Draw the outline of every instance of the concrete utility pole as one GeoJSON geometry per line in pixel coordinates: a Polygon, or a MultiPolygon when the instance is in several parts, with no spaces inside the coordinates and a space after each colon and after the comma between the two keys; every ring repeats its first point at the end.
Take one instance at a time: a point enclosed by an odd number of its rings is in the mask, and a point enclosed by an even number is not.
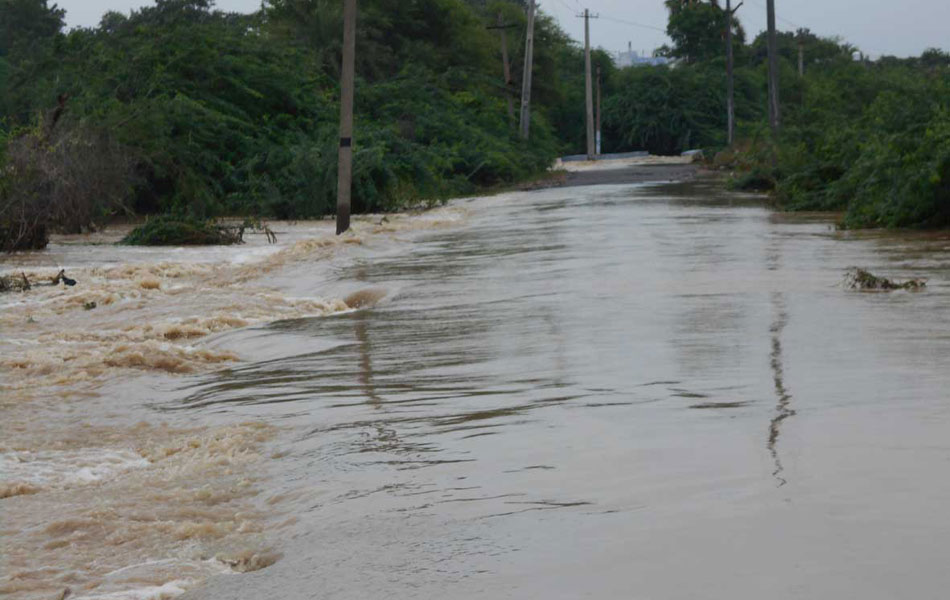
{"type": "Polygon", "coordinates": [[[530,132],[530,106],[531,84],[533,64],[534,22],[535,16],[535,0],[529,0],[524,59],[524,69],[522,79],[522,96],[520,120],[520,131],[522,139],[528,139],[530,132]]]}
{"type": "Polygon", "coordinates": [[[583,14],[585,30],[585,89],[586,111],[587,160],[593,160],[596,154],[593,109],[592,79],[591,68],[589,24],[590,14],[586,8],[583,14]]]}
{"type": "Polygon", "coordinates": [[[733,34],[733,21],[735,13],[741,8],[743,2],[740,2],[735,9],[731,9],[731,0],[726,0],[727,29],[726,34],[727,72],[727,140],[729,147],[734,143],[735,131],[734,88],[734,52],[732,40],[733,34]]]}
{"type": "Polygon", "coordinates": [[[356,32],[357,0],[344,0],[344,26],[341,77],[340,138],[339,145],[338,182],[336,229],[337,236],[349,229],[350,221],[352,177],[352,152],[354,84],[355,72],[355,40],[356,32]]]}
{"type": "Polygon", "coordinates": [[[596,146],[595,151],[597,156],[601,156],[601,143],[602,139],[601,132],[602,132],[601,125],[601,68],[598,64],[596,71],[596,115],[595,119],[596,123],[596,146]]]}
{"type": "Polygon", "coordinates": [[[777,43],[775,7],[775,0],[767,0],[768,54],[768,78],[769,122],[773,137],[777,137],[780,126],[780,113],[778,67],[777,43]]]}
{"type": "Polygon", "coordinates": [[[498,29],[501,36],[501,44],[505,90],[509,117],[509,121],[514,125],[515,120],[511,85],[512,81],[508,51],[506,29],[515,26],[511,24],[504,24],[501,12],[497,14],[496,26],[488,26],[488,29],[498,29]]]}

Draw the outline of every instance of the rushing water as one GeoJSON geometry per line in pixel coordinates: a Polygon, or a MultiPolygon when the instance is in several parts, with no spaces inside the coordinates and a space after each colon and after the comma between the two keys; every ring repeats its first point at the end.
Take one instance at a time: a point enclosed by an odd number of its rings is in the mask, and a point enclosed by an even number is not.
{"type": "MultiPolygon", "coordinates": [[[[41,562],[64,547],[75,552],[72,578],[85,581],[90,597],[148,597],[187,589],[185,598],[739,598],[943,598],[948,585],[950,479],[950,236],[943,234],[839,234],[824,219],[778,216],[754,198],[722,193],[702,181],[679,185],[566,188],[458,202],[447,227],[366,228],[359,241],[317,254],[256,251],[248,266],[230,267],[180,301],[205,318],[184,356],[203,351],[200,369],[179,369],[132,362],[139,376],[84,371],[99,387],[71,403],[75,423],[109,430],[116,441],[94,450],[113,454],[90,460],[91,442],[56,451],[87,452],[91,479],[113,482],[58,486],[0,500],[7,538],[36,546],[17,560],[41,562]],[[112,503],[120,541],[144,530],[153,538],[133,564],[83,578],[82,563],[124,550],[55,541],[71,523],[50,530],[51,511],[92,485],[97,503],[112,503]],[[923,292],[861,293],[840,286],[846,268],[856,265],[893,278],[930,277],[923,292]],[[171,526],[139,529],[131,508],[113,500],[144,485],[162,494],[133,496],[140,512],[165,512],[176,501],[189,515],[166,514],[171,526]],[[256,309],[231,326],[213,326],[244,294],[256,309]],[[179,448],[202,448],[202,459],[164,465],[157,457],[179,457],[179,448]],[[149,577],[112,585],[117,570],[148,569],[149,577]],[[17,529],[29,508],[39,541],[17,529]]],[[[43,398],[20,400],[18,434],[36,457],[43,449],[33,415],[56,407],[43,398]]],[[[156,342],[136,329],[134,344],[156,342]]]]}

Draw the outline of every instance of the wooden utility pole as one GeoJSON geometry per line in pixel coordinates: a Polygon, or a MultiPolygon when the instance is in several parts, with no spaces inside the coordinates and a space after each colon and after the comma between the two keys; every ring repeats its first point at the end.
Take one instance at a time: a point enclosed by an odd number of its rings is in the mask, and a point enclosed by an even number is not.
{"type": "Polygon", "coordinates": [[[602,132],[601,125],[601,68],[598,64],[596,71],[596,115],[595,119],[596,123],[596,144],[595,151],[597,156],[601,155],[602,132]]]}
{"type": "Polygon", "coordinates": [[[513,125],[515,121],[513,102],[511,69],[508,54],[508,50],[506,29],[515,26],[511,24],[504,24],[501,12],[497,14],[496,26],[488,26],[488,29],[498,29],[501,36],[501,49],[502,53],[505,94],[507,102],[509,120],[513,125]]]}
{"type": "Polygon", "coordinates": [[[778,60],[775,7],[775,0],[767,0],[767,21],[768,32],[767,36],[768,48],[768,90],[769,112],[769,122],[773,137],[777,137],[779,131],[780,123],[779,85],[778,70],[778,60]]]}
{"type": "Polygon", "coordinates": [[[583,16],[584,20],[585,42],[585,90],[586,112],[586,123],[587,159],[592,161],[595,157],[595,136],[594,131],[593,108],[592,80],[591,67],[589,25],[590,14],[589,10],[585,9],[583,16]]]}
{"type": "Polygon", "coordinates": [[[735,13],[740,9],[743,3],[742,1],[733,10],[731,6],[731,0],[726,0],[726,15],[727,19],[726,42],[727,66],[727,140],[729,147],[734,143],[735,133],[734,85],[734,51],[732,39],[733,37],[733,21],[735,13]]]}
{"type": "Polygon", "coordinates": [[[350,223],[353,145],[352,141],[353,131],[353,114],[355,63],[355,40],[356,32],[357,0],[344,0],[344,25],[341,74],[341,94],[337,205],[336,228],[337,236],[349,229],[350,223]]]}
{"type": "Polygon", "coordinates": [[[531,84],[533,64],[534,22],[535,16],[535,0],[529,0],[528,9],[524,59],[524,69],[522,79],[522,96],[520,118],[520,131],[522,139],[528,139],[530,134],[530,106],[531,84]]]}

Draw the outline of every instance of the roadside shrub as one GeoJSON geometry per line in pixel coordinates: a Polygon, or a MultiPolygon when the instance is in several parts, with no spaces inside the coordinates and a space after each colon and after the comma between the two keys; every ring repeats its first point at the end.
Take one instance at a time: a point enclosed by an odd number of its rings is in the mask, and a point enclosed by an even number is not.
{"type": "MultiPolygon", "coordinates": [[[[87,210],[71,195],[56,189],[45,165],[33,165],[35,177],[18,168],[19,187],[29,180],[30,206],[53,193],[79,224],[56,217],[57,228],[76,230],[87,226],[120,202],[139,214],[174,213],[202,219],[223,215],[311,218],[334,213],[336,204],[339,98],[340,11],[322,0],[268,0],[259,12],[249,15],[220,12],[207,0],[166,0],[125,14],[107,13],[97,28],[50,31],[43,44],[18,46],[0,65],[0,118],[22,123],[61,94],[70,94],[71,135],[48,141],[42,133],[13,143],[15,152],[31,161],[53,148],[49,164],[67,165],[83,142],[122,148],[115,179],[123,189],[105,190],[97,174],[94,178],[103,209],[87,210]],[[111,138],[97,138],[99,130],[112,132],[111,138]]],[[[353,212],[394,210],[415,202],[434,201],[534,174],[548,167],[560,147],[544,114],[546,94],[539,91],[530,144],[520,141],[508,119],[494,52],[499,38],[484,28],[497,12],[462,0],[368,0],[361,7],[352,204],[353,212]]],[[[556,47],[570,44],[550,21],[539,19],[538,34],[553,33],[556,47]]],[[[544,58],[551,51],[538,44],[538,73],[559,69],[544,58]]],[[[517,4],[504,2],[505,13],[522,14],[517,4]]],[[[38,0],[22,0],[43,12],[38,0]]],[[[541,81],[538,90],[546,90],[552,83],[541,81]]],[[[105,146],[101,156],[116,155],[105,146]]]]}
{"type": "Polygon", "coordinates": [[[243,227],[237,226],[218,225],[212,221],[185,216],[161,215],[149,219],[142,225],[134,229],[121,240],[120,244],[147,246],[212,245],[229,245],[243,243],[243,227]]]}
{"type": "Polygon", "coordinates": [[[10,135],[6,141],[0,166],[0,245],[5,250],[42,248],[46,246],[48,230],[75,233],[96,228],[98,222],[124,209],[133,182],[132,161],[128,154],[104,131],[73,124],[59,123],[63,104],[51,116],[30,129],[10,135]]]}
{"type": "Polygon", "coordinates": [[[778,205],[789,210],[821,210],[844,211],[843,227],[934,227],[950,225],[950,89],[950,73],[924,70],[914,61],[883,60],[872,64],[836,61],[816,68],[802,83],[802,100],[787,105],[781,135],[773,153],[765,154],[748,145],[739,150],[734,185],[769,189],[764,185],[770,178],[778,205]]]}
{"type": "Polygon", "coordinates": [[[718,66],[699,65],[692,67],[640,67],[624,69],[618,73],[617,92],[604,101],[603,126],[622,138],[629,148],[646,150],[654,154],[666,155],[677,154],[689,149],[721,147],[725,140],[725,76],[718,66]]]}

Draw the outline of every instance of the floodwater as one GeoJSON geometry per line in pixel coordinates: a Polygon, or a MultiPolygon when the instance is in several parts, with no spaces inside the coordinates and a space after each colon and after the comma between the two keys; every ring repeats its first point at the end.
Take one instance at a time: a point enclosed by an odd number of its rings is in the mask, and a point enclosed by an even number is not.
{"type": "Polygon", "coordinates": [[[686,184],[563,188],[466,200],[425,215],[366,219],[345,239],[330,241],[328,224],[281,224],[281,247],[140,251],[129,264],[113,265],[128,249],[67,245],[1,265],[39,271],[65,265],[80,285],[32,292],[2,305],[3,399],[0,590],[15,598],[53,598],[68,587],[75,598],[292,599],[333,598],[735,598],[944,598],[950,586],[950,396],[950,235],[929,233],[841,233],[822,217],[776,215],[754,197],[726,193],[703,179],[686,184]],[[929,277],[925,291],[876,293],[845,290],[840,283],[851,265],[893,278],[929,277]]]}

